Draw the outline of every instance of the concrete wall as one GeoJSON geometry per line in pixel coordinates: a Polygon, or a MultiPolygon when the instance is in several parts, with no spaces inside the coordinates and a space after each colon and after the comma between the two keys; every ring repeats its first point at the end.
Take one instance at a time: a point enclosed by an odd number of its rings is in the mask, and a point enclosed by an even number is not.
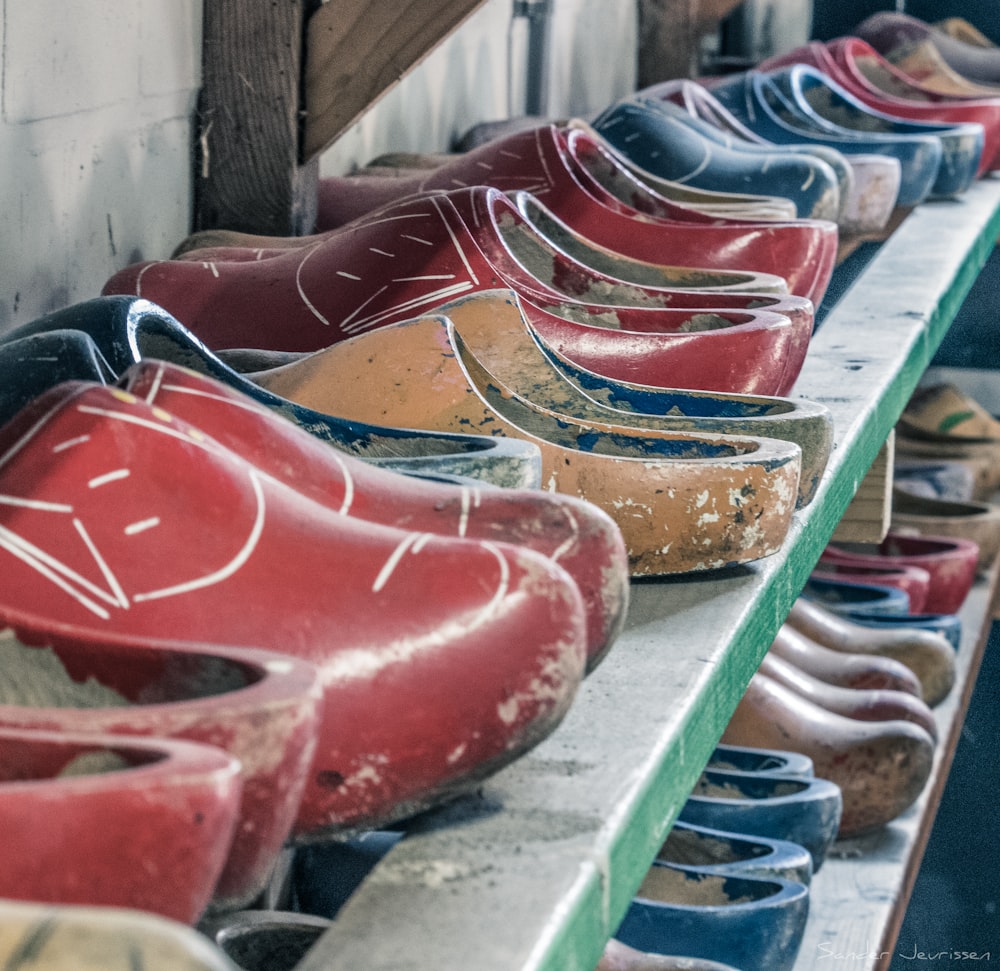
{"type": "MultiPolygon", "coordinates": [[[[69,304],[97,295],[106,279],[119,268],[140,259],[165,257],[189,230],[191,215],[190,143],[200,72],[201,0],[0,0],[3,16],[0,130],[0,332],[69,304]]],[[[385,96],[324,155],[323,172],[341,174],[387,150],[444,151],[472,123],[523,113],[523,21],[512,22],[513,0],[489,0],[459,30],[385,96]]],[[[585,114],[634,87],[635,0],[554,0],[546,110],[556,115],[585,114]]]]}

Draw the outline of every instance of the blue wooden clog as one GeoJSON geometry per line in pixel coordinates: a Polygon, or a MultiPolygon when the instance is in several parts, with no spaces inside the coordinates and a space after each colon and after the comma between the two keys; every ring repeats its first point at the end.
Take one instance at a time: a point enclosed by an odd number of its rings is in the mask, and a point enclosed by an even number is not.
{"type": "Polygon", "coordinates": [[[802,595],[837,613],[849,613],[856,610],[863,610],[866,614],[908,615],[910,611],[909,598],[905,591],[895,587],[816,577],[810,577],[803,588],[802,595]]]}
{"type": "Polygon", "coordinates": [[[976,177],[985,144],[985,130],[978,122],[951,123],[910,120],[883,112],[866,104],[829,76],[811,65],[798,64],[767,72],[771,80],[796,107],[811,126],[834,135],[874,132],[878,134],[928,134],[941,139],[942,157],[931,195],[942,197],[957,195],[967,190],[976,177]]]}
{"type": "MultiPolygon", "coordinates": [[[[37,375],[47,387],[71,376],[86,379],[112,381],[139,360],[153,358],[177,363],[222,381],[305,428],[312,434],[376,465],[412,474],[457,475],[512,488],[538,488],[541,478],[540,452],[533,444],[511,438],[432,432],[349,421],[297,405],[254,384],[224,362],[170,314],[152,302],[133,296],[104,296],[75,304],[8,331],[0,345],[0,355],[11,354],[12,367],[20,366],[38,351],[38,344],[10,349],[8,344],[30,336],[46,342],[51,331],[77,331],[87,335],[89,341],[62,336],[50,350],[65,363],[39,367],[37,375]],[[68,374],[71,366],[90,373],[68,374]]],[[[30,374],[5,368],[5,372],[19,374],[14,387],[3,393],[10,404],[37,386],[30,374]]]]}
{"type": "Polygon", "coordinates": [[[706,768],[678,815],[680,821],[724,831],[788,840],[805,847],[813,858],[813,871],[818,871],[838,832],[842,809],[842,796],[839,787],[826,779],[784,776],[779,773],[749,773],[706,768]]]}
{"type": "Polygon", "coordinates": [[[722,962],[747,971],[790,971],[799,950],[808,913],[809,893],[805,884],[776,878],[768,879],[707,874],[696,869],[662,862],[654,862],[614,936],[623,943],[643,951],[664,954],[682,954],[722,962]]]}
{"type": "Polygon", "coordinates": [[[690,124],[691,116],[680,107],[657,98],[647,98],[639,94],[612,104],[592,122],[593,128],[631,164],[659,178],[713,191],[752,192],[791,199],[800,217],[835,219],[841,208],[837,175],[825,160],[776,147],[771,152],[741,151],[707,138],[690,124]]]}
{"type": "Polygon", "coordinates": [[[831,146],[848,155],[876,153],[896,157],[902,166],[897,206],[912,207],[928,198],[934,187],[944,152],[940,139],[932,133],[868,132],[834,132],[815,127],[805,118],[798,107],[783,91],[772,75],[753,70],[718,79],[711,84],[711,91],[722,104],[746,125],[763,137],[778,144],[812,141],[831,146]]]}

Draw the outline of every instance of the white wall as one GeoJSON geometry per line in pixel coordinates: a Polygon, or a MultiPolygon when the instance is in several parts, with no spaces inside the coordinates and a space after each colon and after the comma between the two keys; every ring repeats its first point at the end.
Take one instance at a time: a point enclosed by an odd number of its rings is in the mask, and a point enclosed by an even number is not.
{"type": "MultiPolygon", "coordinates": [[[[380,154],[392,151],[445,151],[473,124],[524,114],[523,79],[525,72],[525,20],[512,18],[513,0],[488,0],[460,28],[378,102],[369,113],[338,140],[323,157],[320,170],[325,174],[342,174],[380,154]]],[[[554,117],[594,114],[612,100],[635,89],[636,68],[637,4],[634,0],[552,0],[549,67],[545,85],[547,100],[545,114],[554,117]]]]}
{"type": "MultiPolygon", "coordinates": [[[[192,121],[200,75],[201,0],[3,0],[0,119],[0,333],[65,305],[98,295],[105,280],[118,269],[140,259],[165,257],[189,230],[192,209],[190,159],[192,121]]],[[[443,151],[472,124],[523,112],[518,96],[519,35],[511,29],[512,0],[488,0],[461,28],[390,92],[322,158],[322,171],[339,175],[387,150],[443,151]]],[[[547,113],[558,116],[591,112],[634,87],[635,0],[554,0],[547,113]]]]}
{"type": "Polygon", "coordinates": [[[3,0],[2,109],[0,121],[0,331],[67,304],[96,295],[107,278],[122,265],[145,254],[163,253],[188,231],[191,213],[189,158],[191,121],[200,74],[201,0],[3,0]]]}

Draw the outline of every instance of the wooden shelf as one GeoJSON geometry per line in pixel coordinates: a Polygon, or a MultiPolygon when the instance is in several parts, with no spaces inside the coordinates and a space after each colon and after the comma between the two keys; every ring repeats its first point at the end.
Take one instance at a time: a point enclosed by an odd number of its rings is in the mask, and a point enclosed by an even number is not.
{"type": "MultiPolygon", "coordinates": [[[[978,182],[963,199],[919,206],[877,252],[857,283],[850,287],[819,328],[794,393],[827,404],[834,417],[836,446],[815,501],[797,517],[783,550],[753,565],[705,576],[634,582],[627,628],[603,664],[588,678],[562,726],[541,745],[468,796],[421,818],[366,879],[298,968],[302,971],[433,969],[437,971],[592,970],[762,657],[880,449],[1000,233],[1000,180],[978,182]]],[[[817,878],[835,883],[838,860],[817,878]]]]}

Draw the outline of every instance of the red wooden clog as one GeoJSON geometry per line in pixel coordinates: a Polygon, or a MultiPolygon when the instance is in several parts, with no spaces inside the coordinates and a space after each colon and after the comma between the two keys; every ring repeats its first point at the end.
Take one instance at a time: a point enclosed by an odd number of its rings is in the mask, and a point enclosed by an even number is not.
{"type": "Polygon", "coordinates": [[[458,793],[517,757],[548,735],[564,716],[585,672],[585,614],[579,590],[569,574],[538,553],[508,545],[390,528],[333,513],[168,413],[117,388],[69,383],[40,397],[0,431],[0,556],[4,577],[0,611],[19,617],[11,626],[65,631],[67,635],[153,638],[266,647],[309,660],[319,668],[324,689],[323,722],[295,828],[300,836],[379,824],[405,816],[458,793]]]}
{"type": "Polygon", "coordinates": [[[579,588],[587,610],[587,642],[588,670],[604,657],[623,626],[629,596],[627,556],[621,534],[612,519],[594,505],[574,497],[537,490],[501,489],[439,482],[380,469],[334,448],[288,422],[285,418],[219,381],[167,362],[153,360],[140,362],[124,373],[120,384],[132,394],[190,423],[265,472],[340,515],[404,529],[522,545],[543,554],[568,571],[579,588]]]}
{"type": "Polygon", "coordinates": [[[980,550],[974,540],[939,536],[912,536],[890,532],[880,544],[844,547],[833,543],[821,555],[821,563],[843,564],[884,569],[899,567],[917,567],[929,573],[929,586],[921,611],[913,609],[914,614],[920,612],[953,614],[958,612],[975,579],[980,550]]]}
{"type": "Polygon", "coordinates": [[[0,646],[6,659],[46,688],[46,693],[13,693],[10,666],[3,667],[4,704],[0,706],[0,726],[68,732],[171,738],[210,744],[222,748],[239,762],[242,791],[237,804],[236,838],[227,852],[211,896],[211,908],[225,910],[248,906],[262,893],[295,822],[316,743],[322,693],[317,670],[304,661],[256,649],[170,641],[162,638],[131,638],[110,632],[71,631],[52,620],[52,614],[31,615],[17,608],[9,595],[0,613],[3,622],[16,626],[19,641],[9,629],[3,632],[0,646]],[[79,684],[94,684],[84,696],[64,683],[69,677],[79,684]],[[33,651],[27,644],[47,646],[48,651],[33,651]]]}
{"type": "Polygon", "coordinates": [[[836,253],[837,232],[834,224],[814,219],[726,226],[696,223],[663,214],[653,217],[615,197],[607,188],[609,168],[619,168],[614,184],[637,182],[597,140],[596,133],[549,124],[508,136],[426,171],[405,178],[381,177],[372,174],[323,178],[319,190],[318,233],[335,228],[388,203],[419,192],[444,191],[467,185],[489,185],[507,192],[528,191],[568,225],[588,239],[615,252],[652,263],[713,269],[751,270],[785,277],[789,291],[819,303],[829,282],[836,253]],[[597,155],[603,155],[603,167],[595,169],[597,155]],[[596,176],[603,171],[604,185],[596,176]]]}
{"type": "Polygon", "coordinates": [[[237,819],[240,790],[239,763],[220,749],[207,745],[168,739],[143,739],[71,732],[45,732],[0,728],[0,822],[5,842],[4,865],[0,873],[0,896],[12,900],[54,904],[136,908],[189,924],[202,916],[227,855],[237,819]]]}
{"type": "Polygon", "coordinates": [[[525,222],[512,200],[498,190],[480,187],[453,193],[423,196],[393,205],[341,229],[286,249],[193,251],[175,260],[135,264],[115,275],[104,287],[106,293],[137,293],[163,306],[213,349],[243,347],[310,351],[433,308],[457,296],[499,286],[514,288],[524,299],[525,312],[542,337],[576,363],[608,376],[652,385],[781,395],[789,391],[803,363],[812,330],[806,313],[794,318],[766,310],[712,311],[711,301],[701,314],[670,308],[693,297],[689,292],[626,284],[587,268],[547,244],[525,222]]]}

